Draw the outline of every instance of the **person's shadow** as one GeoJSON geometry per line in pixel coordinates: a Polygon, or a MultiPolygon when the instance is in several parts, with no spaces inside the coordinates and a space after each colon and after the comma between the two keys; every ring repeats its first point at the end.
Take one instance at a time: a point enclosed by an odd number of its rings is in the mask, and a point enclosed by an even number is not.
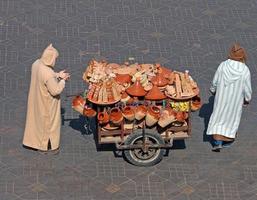
{"type": "Polygon", "coordinates": [[[215,96],[210,96],[208,101],[210,102],[203,104],[199,112],[199,117],[204,118],[204,124],[205,126],[203,134],[203,140],[204,142],[208,142],[212,143],[212,136],[208,135],[206,135],[207,130],[209,121],[210,119],[210,117],[213,111],[214,97],[215,96]]]}

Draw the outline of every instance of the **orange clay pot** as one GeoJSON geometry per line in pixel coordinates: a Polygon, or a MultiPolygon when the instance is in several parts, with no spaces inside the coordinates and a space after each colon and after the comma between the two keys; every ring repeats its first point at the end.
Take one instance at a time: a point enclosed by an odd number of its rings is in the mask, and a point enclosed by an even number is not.
{"type": "Polygon", "coordinates": [[[73,98],[72,103],[72,108],[81,114],[83,114],[84,104],[85,106],[86,101],[80,96],[75,96],[77,97],[73,98]]]}
{"type": "Polygon", "coordinates": [[[125,118],[130,121],[134,120],[135,119],[135,115],[134,108],[131,106],[126,106],[122,109],[122,113],[124,117],[125,118]]]}
{"type": "Polygon", "coordinates": [[[147,111],[147,107],[144,105],[140,105],[136,107],[135,110],[135,116],[136,120],[142,120],[146,115],[147,111]]]}
{"type": "Polygon", "coordinates": [[[116,107],[115,107],[111,109],[110,112],[109,118],[111,122],[115,125],[120,125],[123,119],[123,117],[122,113],[120,109],[116,107]]]}
{"type": "Polygon", "coordinates": [[[105,111],[101,112],[99,112],[97,117],[99,124],[107,124],[109,121],[109,114],[105,111]]]}
{"type": "Polygon", "coordinates": [[[148,106],[146,117],[146,125],[151,127],[151,126],[155,125],[158,121],[160,117],[160,108],[156,106],[150,106],[149,108],[148,106]]]}

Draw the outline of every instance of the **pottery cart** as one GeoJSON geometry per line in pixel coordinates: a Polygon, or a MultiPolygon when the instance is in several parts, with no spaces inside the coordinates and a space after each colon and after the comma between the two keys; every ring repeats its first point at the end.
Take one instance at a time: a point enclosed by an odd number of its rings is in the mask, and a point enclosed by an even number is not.
{"type": "Polygon", "coordinates": [[[183,140],[191,136],[191,111],[198,109],[200,104],[199,95],[199,89],[188,73],[174,72],[157,64],[153,65],[149,64],[136,64],[121,66],[116,64],[108,65],[104,62],[91,61],[87,71],[83,74],[83,79],[90,83],[89,88],[84,95],[85,100],[80,96],[73,99],[73,108],[88,117],[96,117],[97,121],[97,140],[98,144],[115,144],[117,150],[122,151],[125,159],[132,164],[139,166],[151,166],[156,164],[162,160],[165,150],[171,148],[174,140],[183,140]],[[104,74],[103,71],[109,71],[104,74]],[[97,75],[93,74],[97,71],[97,75]]]}

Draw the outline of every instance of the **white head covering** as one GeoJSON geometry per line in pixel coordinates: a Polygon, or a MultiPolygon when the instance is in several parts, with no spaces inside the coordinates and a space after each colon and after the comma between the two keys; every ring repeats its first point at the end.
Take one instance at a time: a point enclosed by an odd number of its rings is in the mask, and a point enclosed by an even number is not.
{"type": "Polygon", "coordinates": [[[50,44],[44,51],[40,59],[45,65],[49,66],[54,67],[56,59],[59,55],[58,51],[51,45],[53,44],[50,44]]]}

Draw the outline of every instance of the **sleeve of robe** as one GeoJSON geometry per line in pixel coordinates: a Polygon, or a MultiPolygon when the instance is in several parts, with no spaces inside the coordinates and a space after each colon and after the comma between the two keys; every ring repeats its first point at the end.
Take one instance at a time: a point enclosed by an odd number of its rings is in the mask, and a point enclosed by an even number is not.
{"type": "Polygon", "coordinates": [[[251,100],[252,92],[251,81],[251,77],[250,72],[249,72],[246,77],[244,87],[244,97],[245,101],[249,102],[251,100]]]}
{"type": "Polygon", "coordinates": [[[215,73],[212,83],[211,87],[210,88],[211,93],[215,94],[216,92],[217,87],[218,83],[219,76],[220,66],[219,66],[215,73]]]}
{"type": "Polygon", "coordinates": [[[46,86],[49,92],[52,96],[55,96],[61,94],[61,93],[63,90],[65,86],[65,81],[63,80],[59,81],[55,78],[57,77],[52,77],[46,81],[46,86]]]}

